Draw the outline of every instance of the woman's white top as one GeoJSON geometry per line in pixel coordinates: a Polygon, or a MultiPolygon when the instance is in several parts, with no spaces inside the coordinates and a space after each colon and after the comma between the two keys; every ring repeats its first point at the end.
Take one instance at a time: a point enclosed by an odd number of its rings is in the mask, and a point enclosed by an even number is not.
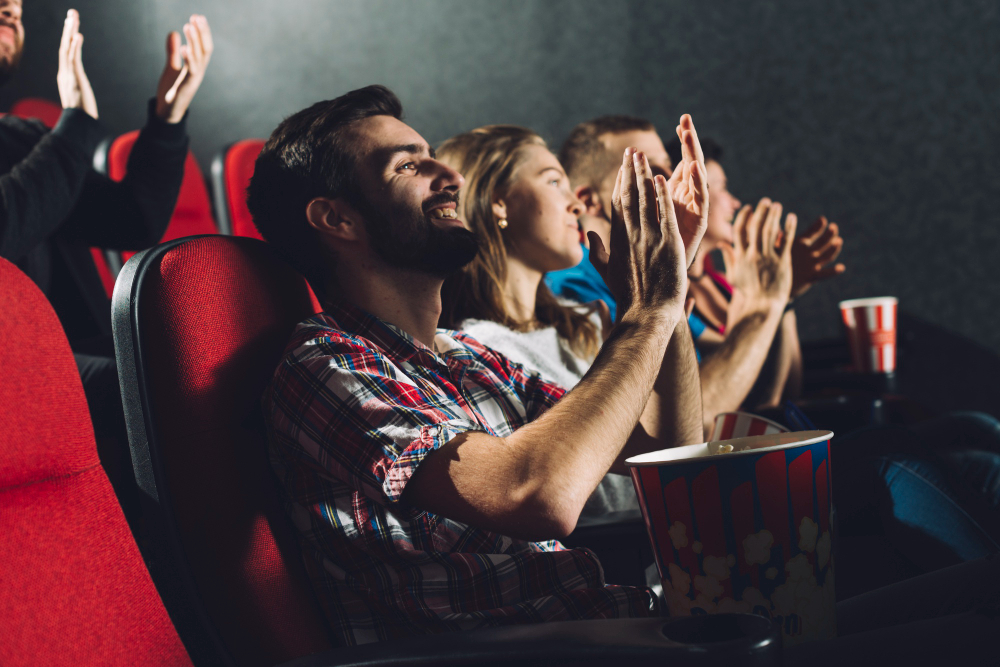
{"type": "MultiPolygon", "coordinates": [[[[575,386],[590,367],[592,361],[576,356],[566,340],[560,337],[554,326],[527,332],[516,331],[495,322],[473,319],[467,319],[460,324],[459,329],[531,371],[536,371],[544,378],[569,390],[575,386]]],[[[630,476],[608,473],[595,490],[586,503],[582,513],[586,517],[599,517],[611,512],[638,509],[638,501],[630,476]]],[[[593,312],[591,319],[597,324],[599,337],[601,334],[601,322],[598,314],[593,312]]]]}

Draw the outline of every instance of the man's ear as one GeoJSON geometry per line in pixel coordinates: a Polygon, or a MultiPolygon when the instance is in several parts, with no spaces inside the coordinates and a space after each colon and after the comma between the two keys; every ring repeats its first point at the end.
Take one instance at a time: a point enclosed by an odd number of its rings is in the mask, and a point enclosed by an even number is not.
{"type": "Polygon", "coordinates": [[[360,214],[348,203],[342,198],[332,199],[324,197],[316,197],[307,204],[306,210],[307,220],[311,226],[325,236],[351,241],[361,239],[362,222],[360,214]]]}
{"type": "Polygon", "coordinates": [[[605,217],[603,202],[602,202],[597,188],[589,185],[579,185],[574,190],[575,195],[585,206],[584,214],[599,217],[605,217]]]}

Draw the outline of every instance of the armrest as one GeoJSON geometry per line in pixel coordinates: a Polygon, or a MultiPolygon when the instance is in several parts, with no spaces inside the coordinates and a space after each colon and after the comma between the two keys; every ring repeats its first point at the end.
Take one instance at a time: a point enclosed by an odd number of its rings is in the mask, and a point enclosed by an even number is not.
{"type": "Polygon", "coordinates": [[[647,583],[645,569],[655,561],[644,522],[640,511],[636,509],[609,513],[599,517],[580,518],[575,531],[561,542],[566,546],[590,548],[596,554],[604,569],[607,583],[645,587],[647,583]]]}
{"type": "Polygon", "coordinates": [[[555,622],[450,633],[332,650],[284,663],[282,667],[402,667],[434,665],[501,665],[516,664],[520,667],[531,665],[589,667],[599,665],[660,665],[702,667],[716,666],[773,667],[781,664],[781,632],[767,619],[749,614],[718,614],[670,619],[622,619],[555,622]]]}

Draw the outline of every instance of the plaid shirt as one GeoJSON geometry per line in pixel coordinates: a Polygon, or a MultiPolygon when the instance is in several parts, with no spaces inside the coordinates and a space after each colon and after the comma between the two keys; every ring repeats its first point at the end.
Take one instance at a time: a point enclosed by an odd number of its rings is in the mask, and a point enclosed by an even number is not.
{"type": "Polygon", "coordinates": [[[554,620],[648,616],[654,603],[648,590],[605,585],[601,565],[588,549],[567,549],[558,542],[523,542],[413,507],[401,499],[408,481],[424,457],[462,432],[481,431],[503,438],[540,415],[566,392],[459,332],[439,330],[436,338],[437,354],[398,328],[344,303],[299,324],[264,398],[272,464],[284,487],[289,511],[300,535],[307,570],[333,629],[350,645],[427,633],[554,620]]]}

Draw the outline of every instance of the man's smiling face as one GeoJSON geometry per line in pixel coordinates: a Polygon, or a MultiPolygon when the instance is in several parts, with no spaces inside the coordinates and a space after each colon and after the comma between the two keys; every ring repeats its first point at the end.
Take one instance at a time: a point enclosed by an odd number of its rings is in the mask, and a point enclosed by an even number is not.
{"type": "Polygon", "coordinates": [[[22,0],[0,0],[0,85],[6,82],[16,70],[22,55],[24,39],[24,27],[21,19],[22,13],[22,0]]]}
{"type": "Polygon", "coordinates": [[[471,261],[478,249],[475,237],[464,225],[456,213],[460,189],[465,182],[461,174],[435,159],[433,150],[421,136],[406,124],[392,116],[378,115],[358,121],[349,132],[357,147],[354,158],[360,192],[358,196],[349,198],[363,216],[372,246],[382,259],[392,266],[421,271],[444,277],[471,261]]]}

